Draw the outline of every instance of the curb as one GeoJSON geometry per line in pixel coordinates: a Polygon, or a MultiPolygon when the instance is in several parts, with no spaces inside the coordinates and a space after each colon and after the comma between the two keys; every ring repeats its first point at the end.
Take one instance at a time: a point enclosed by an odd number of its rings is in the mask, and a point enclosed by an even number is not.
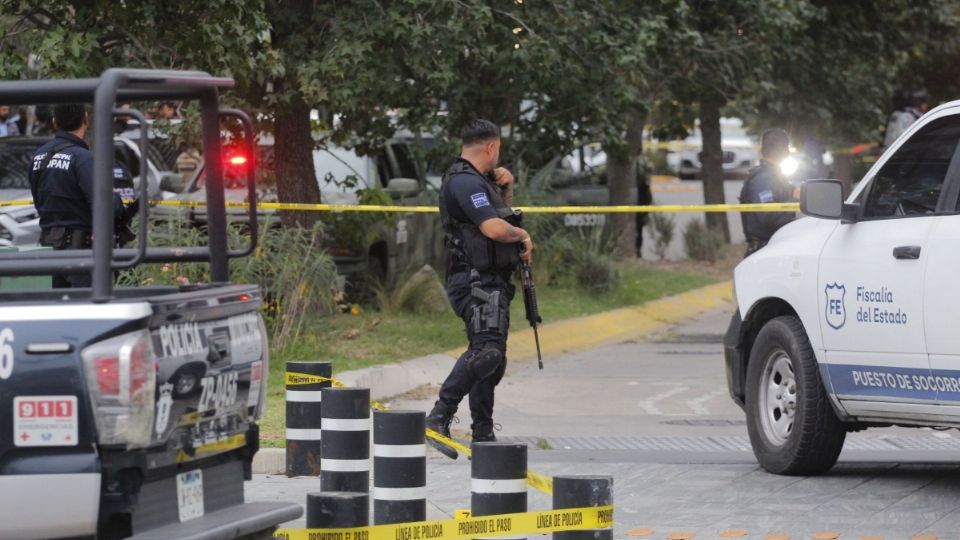
{"type": "MultiPolygon", "coordinates": [[[[718,308],[732,301],[732,281],[723,282],[638,305],[547,324],[540,327],[541,348],[544,355],[556,355],[639,338],[664,330],[709,310],[718,308]]],[[[461,353],[462,348],[393,364],[388,364],[339,373],[335,376],[349,386],[363,386],[371,389],[371,400],[383,400],[402,394],[428,383],[439,384],[448,374],[452,364],[461,353]]],[[[285,448],[263,448],[254,456],[252,471],[256,474],[285,474],[285,448]]],[[[508,342],[510,359],[531,359],[537,357],[533,332],[528,328],[511,333],[508,342]]]]}
{"type": "MultiPolygon", "coordinates": [[[[731,280],[642,304],[591,315],[546,324],[540,327],[540,339],[543,355],[553,355],[582,350],[604,345],[632,340],[666,329],[709,310],[721,307],[733,300],[731,280]]],[[[514,359],[535,359],[536,351],[532,329],[524,328],[510,334],[508,342],[509,358],[514,359]]],[[[447,356],[458,357],[462,348],[445,352],[447,356]]]]}

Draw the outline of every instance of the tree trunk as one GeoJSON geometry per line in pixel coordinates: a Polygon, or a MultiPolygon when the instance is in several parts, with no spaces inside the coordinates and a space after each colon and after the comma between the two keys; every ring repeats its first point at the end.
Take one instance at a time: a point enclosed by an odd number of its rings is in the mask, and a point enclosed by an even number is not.
{"type": "MultiPolygon", "coordinates": [[[[631,193],[636,187],[637,159],[642,153],[642,134],[646,116],[645,111],[637,110],[629,114],[624,144],[620,147],[608,151],[607,174],[610,205],[631,205],[636,203],[636,196],[631,193]]],[[[610,214],[616,237],[615,256],[620,259],[636,257],[636,238],[637,232],[635,215],[626,213],[610,214]]]]}
{"type": "MultiPolygon", "coordinates": [[[[321,203],[321,195],[314,168],[313,155],[314,142],[312,136],[309,114],[311,108],[297,95],[289,102],[278,105],[275,111],[275,120],[274,131],[275,135],[274,154],[278,197],[280,202],[301,203],[321,203]]],[[[319,213],[308,211],[284,211],[279,214],[285,226],[299,226],[310,228],[319,218],[319,213]]]]}
{"type": "Polygon", "coordinates": [[[834,161],[832,178],[840,180],[843,186],[843,190],[844,198],[852,192],[853,180],[854,159],[852,154],[848,152],[839,152],[834,154],[834,161]]]}
{"type": "MultiPolygon", "coordinates": [[[[700,97],[700,127],[702,135],[702,151],[701,156],[703,191],[706,204],[725,204],[725,198],[720,123],[720,109],[724,103],[723,97],[714,93],[708,93],[700,97]]],[[[706,214],[706,224],[709,230],[720,231],[725,242],[730,243],[730,232],[726,213],[711,212],[706,214]]]]}

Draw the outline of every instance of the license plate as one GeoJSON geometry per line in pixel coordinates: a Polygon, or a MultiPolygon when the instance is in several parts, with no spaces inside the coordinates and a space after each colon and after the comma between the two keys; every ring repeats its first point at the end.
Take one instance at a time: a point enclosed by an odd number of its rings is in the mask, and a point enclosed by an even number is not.
{"type": "Polygon", "coordinates": [[[201,469],[178,474],[176,478],[179,516],[179,520],[182,522],[201,517],[204,515],[204,498],[202,474],[201,469]]]}
{"type": "Polygon", "coordinates": [[[605,225],[606,221],[606,214],[566,214],[564,217],[564,224],[568,227],[592,227],[605,225]]]}

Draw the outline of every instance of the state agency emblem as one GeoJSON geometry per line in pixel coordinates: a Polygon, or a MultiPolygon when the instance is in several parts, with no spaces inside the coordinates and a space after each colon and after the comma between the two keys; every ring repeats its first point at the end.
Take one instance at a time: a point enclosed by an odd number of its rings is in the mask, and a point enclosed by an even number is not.
{"type": "Polygon", "coordinates": [[[846,290],[844,285],[835,282],[826,285],[825,290],[826,299],[825,316],[827,324],[833,329],[838,330],[844,326],[846,321],[846,313],[844,299],[846,290]]]}

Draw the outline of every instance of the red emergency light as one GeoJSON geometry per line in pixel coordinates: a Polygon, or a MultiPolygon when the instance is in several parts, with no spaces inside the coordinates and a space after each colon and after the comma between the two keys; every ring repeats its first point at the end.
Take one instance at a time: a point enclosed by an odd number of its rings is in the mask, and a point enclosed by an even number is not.
{"type": "Polygon", "coordinates": [[[244,166],[247,162],[247,157],[242,155],[235,155],[228,158],[228,163],[233,166],[244,166]]]}

